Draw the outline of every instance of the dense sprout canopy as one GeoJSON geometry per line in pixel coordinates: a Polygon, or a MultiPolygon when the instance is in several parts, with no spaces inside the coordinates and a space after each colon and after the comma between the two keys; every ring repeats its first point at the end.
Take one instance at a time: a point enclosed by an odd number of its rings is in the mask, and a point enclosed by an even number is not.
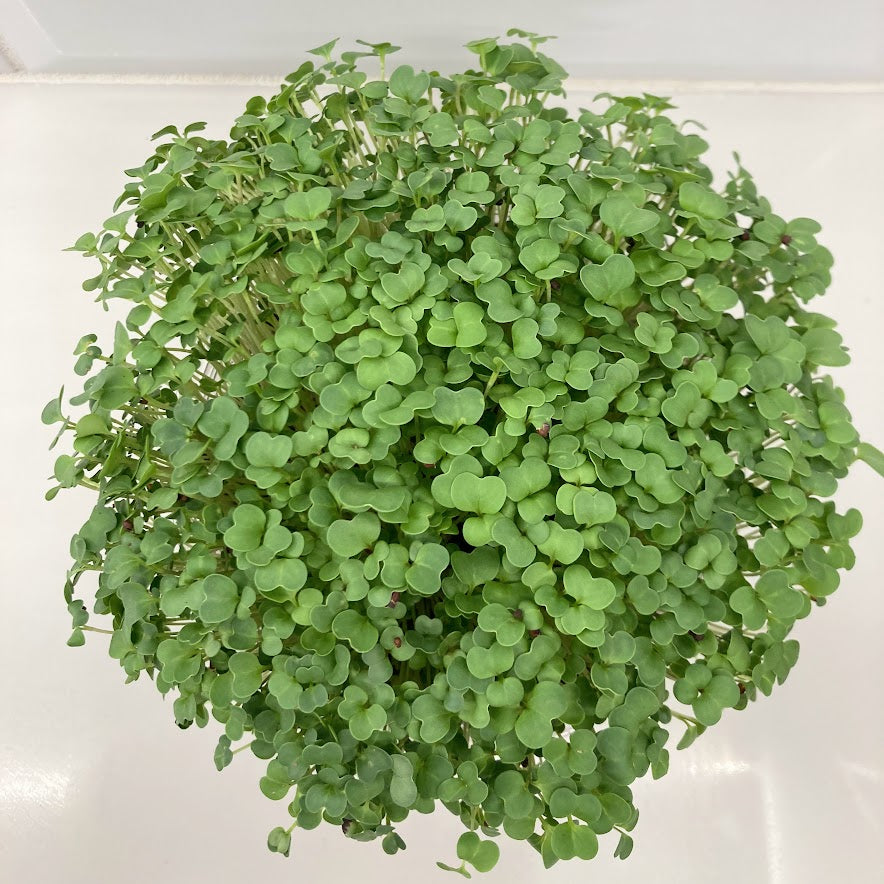
{"type": "Polygon", "coordinates": [[[270,848],[287,854],[292,830],[329,821],[357,840],[380,838],[387,853],[405,847],[394,824],[440,802],[466,824],[450,868],[487,870],[497,861],[497,834],[531,842],[546,862],[596,855],[599,835],[618,831],[617,855],[627,856],[637,815],[629,785],[639,776],[666,773],[670,730],[685,744],[786,677],[798,654],[790,629],[836,588],[861,517],[826,500],[862,449],[838,388],[820,369],[848,362],[833,321],[805,307],[828,286],[831,254],[817,243],[815,221],[776,216],[739,162],[722,189],[713,187],[701,135],[673,121],[665,98],[604,96],[574,117],[561,107],[563,73],[528,34],[529,45],[481,40],[476,69],[448,77],[403,66],[384,74],[388,43],[332,58],[333,44],[318,48],[271,99],[251,99],[226,140],[205,138],[200,124],[158,132],[155,152],[131,177],[104,228],[74,246],[102,265],[85,289],[131,306],[106,350],[89,334],[76,348],[85,414],[71,417],[60,395],[43,415],[73,434],[73,451],[55,462],[57,486],[95,488],[98,503],[74,539],[66,595],[78,645],[92,626],[75,586],[84,572],[99,572],[93,610],[110,633],[109,650],[132,680],[145,671],[173,701],[178,725],[222,723],[215,764],[225,767],[239,744],[267,763],[262,792],[288,804],[289,820],[270,834],[270,848]],[[381,57],[380,80],[356,69],[364,55],[381,57]]]}

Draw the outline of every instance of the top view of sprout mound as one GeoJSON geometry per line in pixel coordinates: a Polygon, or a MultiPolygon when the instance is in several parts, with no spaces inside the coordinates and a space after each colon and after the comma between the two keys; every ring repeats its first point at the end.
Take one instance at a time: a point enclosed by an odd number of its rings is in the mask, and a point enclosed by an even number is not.
{"type": "Polygon", "coordinates": [[[499,859],[498,835],[530,842],[546,863],[596,856],[600,840],[625,859],[638,816],[629,786],[640,776],[666,774],[671,742],[685,745],[786,678],[799,650],[789,631],[837,588],[862,520],[855,510],[839,514],[829,498],[858,456],[880,467],[880,453],[857,438],[843,396],[824,371],[849,361],[833,321],[806,306],[830,284],[831,253],[817,243],[815,221],[777,216],[738,160],[724,183],[713,184],[703,137],[672,119],[664,98],[600,96],[588,110],[565,110],[562,69],[541,51],[542,38],[514,31],[520,42],[476,41],[474,68],[448,76],[389,65],[389,43],[336,54],[333,42],[317,49],[271,98],[252,98],[225,139],[206,138],[200,124],[157,132],[155,152],[130,176],[111,218],[75,243],[99,271],[83,286],[102,302],[129,302],[111,341],[85,336],[75,350],[83,392],[48,404],[43,416],[72,441],[55,463],[55,488],[94,488],[96,506],[70,544],[74,561],[65,588],[76,646],[94,629],[132,681],[145,672],[173,702],[177,725],[218,728],[217,768],[242,747],[267,763],[260,790],[282,804],[268,846],[287,855],[293,830],[331,823],[353,840],[379,839],[388,854],[406,846],[394,827],[410,813],[444,805],[466,828],[442,868],[488,871],[499,859]],[[99,581],[85,604],[77,580],[96,570],[99,581]]]}

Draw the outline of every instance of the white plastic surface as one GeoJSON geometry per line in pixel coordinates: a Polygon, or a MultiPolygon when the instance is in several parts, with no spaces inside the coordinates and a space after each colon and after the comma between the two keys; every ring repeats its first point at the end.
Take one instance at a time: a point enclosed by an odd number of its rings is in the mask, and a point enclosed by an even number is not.
{"type": "MultiPolygon", "coordinates": [[[[61,592],[69,537],[82,523],[92,500],[88,491],[65,492],[51,505],[42,501],[54,455],[45,450],[51,434],[39,424],[40,408],[64,380],[74,389],[71,348],[81,333],[109,331],[113,323],[78,285],[92,271],[84,258],[60,250],[106,217],[125,180],[121,169],[138,165],[149,152],[147,135],[170,121],[210,120],[210,131],[222,132],[253,89],[217,88],[0,85],[0,254],[3,336],[0,352],[0,454],[4,492],[0,528],[0,879],[17,884],[307,882],[454,882],[433,861],[452,860],[459,824],[444,811],[403,825],[408,851],[390,859],[376,845],[348,842],[332,827],[295,835],[291,860],[268,854],[264,845],[267,830],[286,820],[284,803],[272,804],[257,791],[262,764],[245,753],[220,775],[211,762],[217,727],[179,731],[170,708],[146,679],[128,687],[97,634],[80,650],[64,646],[70,627],[61,592]]],[[[863,884],[880,880],[882,827],[882,674],[884,481],[859,464],[841,487],[840,502],[863,509],[867,526],[855,546],[859,562],[830,602],[796,628],[803,654],[787,684],[741,713],[730,712],[688,751],[673,754],[670,775],[635,786],[640,814],[634,855],[625,863],[610,858],[615,839],[603,839],[600,857],[587,867],[576,861],[545,872],[537,855],[524,845],[503,842],[502,863],[484,880],[514,884],[586,881],[697,884],[863,884]]],[[[884,184],[883,96],[682,96],[679,114],[706,122],[715,169],[723,169],[735,147],[781,215],[818,217],[836,259],[835,282],[818,309],[836,316],[855,361],[837,372],[862,435],[884,443],[881,249],[884,184]]]]}
{"type": "Polygon", "coordinates": [[[884,8],[878,0],[671,0],[562,0],[550,4],[527,0],[449,0],[445,3],[406,3],[401,0],[334,0],[326,4],[300,0],[253,0],[246,6],[237,0],[155,0],[139,6],[114,0],[90,0],[86,4],[60,0],[0,0],[0,29],[30,71],[74,72],[281,73],[295,68],[304,52],[338,35],[349,50],[355,39],[392,42],[403,47],[397,61],[443,71],[461,68],[471,58],[462,45],[470,40],[503,34],[511,27],[557,36],[549,51],[573,76],[611,78],[793,80],[879,80],[884,78],[884,8]]]}

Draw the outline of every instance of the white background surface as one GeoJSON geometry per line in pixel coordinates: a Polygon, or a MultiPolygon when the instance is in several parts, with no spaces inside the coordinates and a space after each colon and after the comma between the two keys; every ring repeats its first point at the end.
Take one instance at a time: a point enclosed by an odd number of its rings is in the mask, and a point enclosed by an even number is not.
{"type": "Polygon", "coordinates": [[[426,3],[397,0],[329,0],[252,0],[246,5],[230,0],[151,0],[141,3],[111,0],[0,0],[0,31],[30,71],[227,73],[278,74],[289,71],[293,54],[340,36],[350,46],[355,38],[401,44],[401,63],[444,70],[461,68],[471,58],[461,45],[479,37],[501,35],[512,25],[541,34],[558,34],[550,50],[574,77],[784,80],[884,80],[884,7],[879,0],[609,0],[479,0],[450,0],[426,3]]]}
{"type": "MultiPolygon", "coordinates": [[[[0,265],[2,269],[4,337],[0,353],[0,450],[5,492],[0,518],[0,697],[0,881],[27,884],[227,882],[457,881],[434,867],[435,859],[452,860],[459,823],[442,810],[431,818],[414,816],[401,828],[410,849],[391,859],[375,844],[350,843],[330,826],[294,836],[291,860],[265,852],[266,831],[287,820],[284,802],[272,803],[257,791],[262,764],[244,753],[220,775],[211,762],[217,727],[181,732],[174,726],[171,708],[146,679],[128,687],[99,635],[90,634],[85,649],[66,648],[69,620],[61,595],[69,538],[89,512],[89,492],[64,492],[52,505],[41,501],[54,456],[45,450],[51,434],[39,424],[39,411],[64,380],[75,390],[70,351],[81,333],[109,331],[113,323],[78,285],[93,270],[80,256],[60,250],[111,213],[111,203],[124,184],[122,169],[140,164],[149,151],[147,135],[166,123],[208,119],[212,133],[221,134],[255,88],[158,86],[13,85],[0,85],[0,265]]],[[[880,880],[882,825],[882,674],[884,482],[860,463],[841,487],[839,502],[863,509],[867,526],[855,545],[859,562],[830,602],[797,627],[802,657],[786,685],[741,713],[730,712],[687,752],[674,752],[669,776],[635,786],[640,815],[634,855],[625,863],[609,858],[616,840],[605,837],[598,859],[587,867],[576,860],[545,872],[538,856],[524,845],[502,840],[502,860],[487,882],[657,881],[661,884],[863,884],[880,880]]],[[[722,170],[736,148],[779,214],[815,216],[825,225],[821,238],[836,255],[835,283],[816,308],[836,316],[855,361],[837,372],[862,436],[884,443],[880,388],[883,378],[880,209],[884,195],[884,95],[690,94],[676,95],[680,115],[705,121],[715,169],[722,170]]]]}

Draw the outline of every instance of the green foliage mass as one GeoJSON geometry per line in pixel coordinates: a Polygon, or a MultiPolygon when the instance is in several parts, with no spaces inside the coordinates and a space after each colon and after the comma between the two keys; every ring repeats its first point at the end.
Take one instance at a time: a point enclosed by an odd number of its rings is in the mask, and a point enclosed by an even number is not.
{"type": "Polygon", "coordinates": [[[70,644],[82,644],[89,614],[74,592],[83,573],[99,572],[93,609],[110,627],[110,652],[132,680],[145,671],[173,701],[178,725],[221,723],[217,768],[230,763],[236,741],[268,764],[261,791],[287,804],[292,823],[269,834],[270,849],[288,854],[292,830],[331,822],[357,840],[380,838],[387,853],[405,847],[393,825],[440,802],[465,822],[454,871],[493,867],[500,833],[532,843],[546,862],[596,855],[599,835],[619,831],[618,856],[628,855],[637,814],[629,787],[637,777],[666,773],[672,719],[686,724],[682,744],[785,679],[799,652],[791,628],[836,589],[861,518],[827,501],[855,458],[880,456],[859,441],[840,391],[821,370],[849,361],[832,320],[805,307],[828,286],[831,254],[816,242],[816,222],[778,217],[739,164],[721,192],[712,187],[703,138],[671,120],[663,98],[606,96],[574,118],[558,105],[563,73],[528,34],[530,45],[477,41],[478,68],[449,77],[402,68],[372,80],[356,68],[361,55],[387,56],[386,43],[332,60],[333,43],[318,49],[271,99],[251,99],[225,141],[201,136],[202,124],[162,130],[154,155],[136,169],[100,233],[84,235],[74,247],[101,263],[85,290],[132,305],[108,350],[87,335],[76,348],[84,417],[66,417],[61,395],[47,406],[43,419],[73,433],[73,451],[55,462],[56,489],[82,485],[97,490],[96,507],[74,539],[65,596],[75,625],[70,644]]]}

